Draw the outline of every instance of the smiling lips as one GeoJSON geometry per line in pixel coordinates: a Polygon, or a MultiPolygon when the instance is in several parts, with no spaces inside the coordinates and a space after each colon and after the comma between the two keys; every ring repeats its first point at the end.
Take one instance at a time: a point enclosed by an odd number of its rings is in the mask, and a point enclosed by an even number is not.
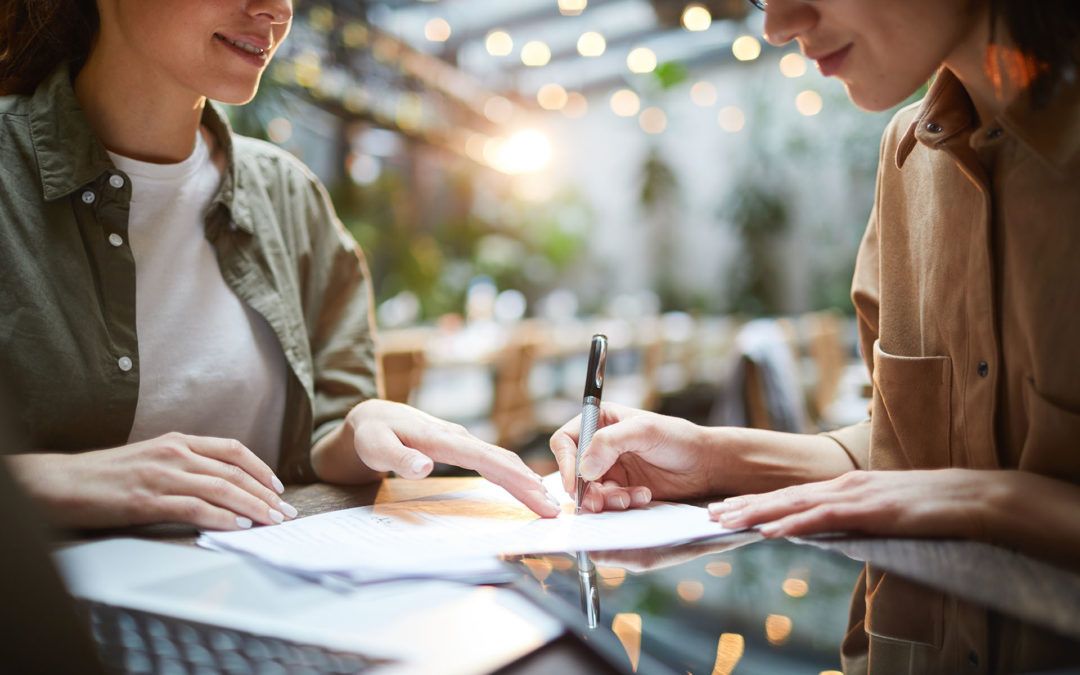
{"type": "Polygon", "coordinates": [[[853,45],[849,44],[835,51],[816,56],[808,56],[810,59],[815,61],[821,74],[827,77],[836,74],[842,66],[853,45]]]}
{"type": "Polygon", "coordinates": [[[258,38],[242,39],[244,38],[230,38],[218,33],[213,36],[221,42],[259,61],[264,61],[268,58],[270,41],[268,40],[258,40],[261,44],[265,44],[265,47],[254,44],[251,40],[258,38]]]}

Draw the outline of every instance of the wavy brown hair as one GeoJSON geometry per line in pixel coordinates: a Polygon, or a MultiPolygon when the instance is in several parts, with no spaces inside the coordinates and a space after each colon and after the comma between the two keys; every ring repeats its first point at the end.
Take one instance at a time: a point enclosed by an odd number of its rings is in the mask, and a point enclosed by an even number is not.
{"type": "Polygon", "coordinates": [[[31,93],[44,78],[61,63],[69,61],[80,62],[86,58],[99,25],[99,16],[95,0],[0,0],[0,94],[31,93]]]}

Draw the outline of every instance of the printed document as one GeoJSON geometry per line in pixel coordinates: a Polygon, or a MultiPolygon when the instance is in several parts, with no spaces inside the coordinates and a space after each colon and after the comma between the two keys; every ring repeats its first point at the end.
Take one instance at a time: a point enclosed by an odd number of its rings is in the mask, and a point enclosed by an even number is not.
{"type": "Polygon", "coordinates": [[[543,479],[550,492],[559,499],[564,512],[554,519],[539,518],[500,487],[488,483],[480,488],[412,500],[342,510],[301,518],[276,526],[229,532],[205,532],[198,541],[203,546],[249,554],[276,566],[303,573],[338,573],[357,581],[416,575],[422,576],[435,570],[442,578],[498,571],[500,555],[649,548],[731,533],[709,519],[706,509],[689,505],[660,502],[627,511],[574,515],[573,499],[563,490],[557,473],[543,479]]]}

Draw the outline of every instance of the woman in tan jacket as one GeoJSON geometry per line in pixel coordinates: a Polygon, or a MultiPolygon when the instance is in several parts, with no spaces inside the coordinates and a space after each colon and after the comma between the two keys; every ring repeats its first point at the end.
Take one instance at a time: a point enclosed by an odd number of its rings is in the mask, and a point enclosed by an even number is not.
{"type": "MultiPolygon", "coordinates": [[[[644,504],[650,497],[673,498],[722,494],[741,495],[710,506],[711,515],[726,527],[756,527],[768,538],[843,530],[890,536],[963,538],[990,541],[1074,567],[1080,565],[1080,230],[1076,219],[1080,211],[1080,6],[1069,1],[983,0],[770,0],[765,7],[767,39],[778,46],[794,40],[825,75],[840,78],[855,104],[874,111],[896,105],[933,76],[926,99],[897,113],[882,139],[876,201],[859,253],[853,287],[862,351],[874,383],[870,420],[826,435],[805,436],[735,428],[702,428],[685,421],[614,406],[604,408],[601,428],[581,463],[582,474],[592,482],[585,505],[594,510],[644,504]]],[[[568,488],[573,481],[577,419],[555,434],[551,442],[568,488]]]]}

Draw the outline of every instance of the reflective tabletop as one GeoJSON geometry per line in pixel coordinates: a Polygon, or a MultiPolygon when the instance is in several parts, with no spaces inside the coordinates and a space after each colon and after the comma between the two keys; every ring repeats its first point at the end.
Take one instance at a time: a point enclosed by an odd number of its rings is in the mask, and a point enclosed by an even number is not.
{"type": "Polygon", "coordinates": [[[722,539],[670,548],[587,554],[516,557],[524,583],[551,605],[577,614],[572,630],[601,647],[623,670],[635,672],[718,673],[933,672],[1080,672],[1080,576],[1000,549],[968,542],[858,539],[764,540],[750,532],[722,539]],[[855,599],[855,621],[865,613],[874,639],[867,638],[864,623],[849,627],[855,599]],[[863,608],[866,583],[871,589],[871,608],[863,608]],[[849,655],[842,664],[841,645],[849,655]]]}
{"type": "MultiPolygon", "coordinates": [[[[750,532],[714,540],[664,548],[587,554],[573,553],[513,558],[518,588],[564,621],[567,627],[619,671],[645,673],[820,673],[832,671],[887,673],[963,673],[1080,672],[1080,575],[981,543],[925,540],[822,538],[803,540],[764,540],[750,532]],[[850,626],[852,616],[868,620],[850,626]]],[[[285,498],[305,515],[351,507],[421,498],[477,487],[475,478],[431,478],[420,481],[389,479],[368,486],[344,487],[321,484],[288,487],[285,498]]],[[[157,526],[84,534],[67,543],[131,534],[189,545],[195,542],[191,528],[157,526]]],[[[525,663],[508,671],[516,674],[598,672],[597,662],[575,653],[572,660],[525,663]]]]}

